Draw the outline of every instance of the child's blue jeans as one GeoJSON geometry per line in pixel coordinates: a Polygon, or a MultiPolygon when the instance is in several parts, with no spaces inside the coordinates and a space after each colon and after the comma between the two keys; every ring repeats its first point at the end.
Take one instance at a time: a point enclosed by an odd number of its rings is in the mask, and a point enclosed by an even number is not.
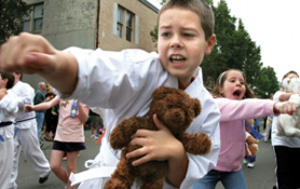
{"type": "Polygon", "coordinates": [[[234,172],[224,172],[213,170],[211,170],[208,174],[198,181],[193,185],[193,189],[215,189],[218,182],[221,181],[221,182],[226,189],[247,189],[246,182],[243,174],[242,169],[241,170],[234,172]]]}

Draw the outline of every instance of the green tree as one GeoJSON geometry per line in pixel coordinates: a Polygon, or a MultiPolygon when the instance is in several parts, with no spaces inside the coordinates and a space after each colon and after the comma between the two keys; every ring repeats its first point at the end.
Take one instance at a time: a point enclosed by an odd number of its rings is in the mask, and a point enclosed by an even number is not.
{"type": "Polygon", "coordinates": [[[276,77],[276,73],[275,73],[273,68],[269,66],[261,69],[261,71],[259,75],[258,81],[256,85],[256,90],[255,90],[258,96],[262,98],[269,98],[271,94],[275,94],[274,93],[279,90],[279,86],[278,81],[276,77]]]}
{"type": "Polygon", "coordinates": [[[220,0],[218,7],[214,7],[211,1],[211,5],[215,15],[215,33],[217,37],[217,40],[214,48],[210,55],[206,56],[203,61],[201,65],[203,72],[204,83],[208,89],[212,89],[215,84],[215,82],[219,74],[228,69],[232,67],[228,62],[232,62],[230,60],[232,57],[232,50],[234,38],[235,26],[236,18],[230,16],[230,12],[226,3],[227,2],[220,0]]]}
{"type": "Polygon", "coordinates": [[[22,30],[22,17],[27,14],[28,14],[29,7],[21,0],[1,0],[0,9],[0,21],[1,19],[0,26],[0,44],[4,43],[10,36],[15,35],[21,32],[22,30]]]}

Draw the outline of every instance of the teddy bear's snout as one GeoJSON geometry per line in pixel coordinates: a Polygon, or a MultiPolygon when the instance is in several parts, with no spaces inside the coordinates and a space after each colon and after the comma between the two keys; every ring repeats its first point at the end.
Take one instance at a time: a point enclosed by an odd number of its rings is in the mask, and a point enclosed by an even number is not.
{"type": "Polygon", "coordinates": [[[185,123],[185,113],[182,109],[176,108],[172,108],[168,110],[167,110],[165,114],[164,115],[164,121],[165,119],[167,123],[177,124],[175,125],[177,125],[181,123],[185,123]]]}

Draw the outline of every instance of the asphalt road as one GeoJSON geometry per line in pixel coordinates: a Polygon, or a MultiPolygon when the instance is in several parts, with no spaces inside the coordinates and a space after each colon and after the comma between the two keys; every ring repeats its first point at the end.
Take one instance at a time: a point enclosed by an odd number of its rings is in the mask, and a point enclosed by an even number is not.
{"type": "MultiPolygon", "coordinates": [[[[243,169],[247,184],[249,189],[272,189],[275,183],[274,170],[275,168],[274,157],[270,141],[266,142],[261,141],[259,144],[259,151],[257,155],[256,166],[251,169],[243,165],[243,169]]],[[[21,152],[19,168],[19,173],[18,177],[17,182],[19,189],[64,189],[65,185],[52,173],[47,181],[43,184],[38,183],[39,176],[30,166],[26,161],[21,152]]],[[[92,159],[95,157],[99,150],[100,145],[94,145],[95,139],[90,139],[90,130],[85,131],[87,149],[81,152],[78,161],[77,168],[78,172],[85,170],[84,163],[87,159],[92,159]]],[[[43,145],[42,149],[48,159],[49,159],[51,151],[52,146],[52,142],[42,141],[43,145]]],[[[224,188],[220,183],[217,185],[217,189],[221,189],[224,188]]],[[[63,161],[63,166],[66,167],[66,163],[67,162],[63,161]]]]}

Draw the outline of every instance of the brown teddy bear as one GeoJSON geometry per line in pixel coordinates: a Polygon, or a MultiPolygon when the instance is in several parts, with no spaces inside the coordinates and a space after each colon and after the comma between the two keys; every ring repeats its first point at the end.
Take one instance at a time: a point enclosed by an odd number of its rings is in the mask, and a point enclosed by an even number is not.
{"type": "Polygon", "coordinates": [[[208,136],[203,133],[191,134],[185,133],[185,131],[196,117],[200,114],[201,106],[198,99],[193,99],[186,93],[181,90],[162,86],[157,88],[152,95],[152,103],[147,117],[133,117],[122,121],[112,132],[110,138],[110,143],[113,149],[122,149],[121,157],[116,169],[109,180],[105,184],[105,189],[123,188],[122,189],[130,188],[137,177],[142,183],[141,188],[154,189],[158,189],[163,187],[163,181],[167,173],[168,167],[168,161],[151,161],[139,166],[132,166],[133,158],[128,159],[124,156],[128,153],[140,147],[129,145],[132,135],[139,129],[158,130],[152,119],[154,114],[157,114],[158,119],[167,127],[177,139],[181,141],[186,151],[193,154],[202,155],[208,154],[211,149],[211,142],[208,136]]]}
{"type": "Polygon", "coordinates": [[[246,155],[249,156],[255,156],[257,152],[259,149],[257,144],[255,144],[259,141],[256,138],[251,135],[246,139],[246,155]]]}

